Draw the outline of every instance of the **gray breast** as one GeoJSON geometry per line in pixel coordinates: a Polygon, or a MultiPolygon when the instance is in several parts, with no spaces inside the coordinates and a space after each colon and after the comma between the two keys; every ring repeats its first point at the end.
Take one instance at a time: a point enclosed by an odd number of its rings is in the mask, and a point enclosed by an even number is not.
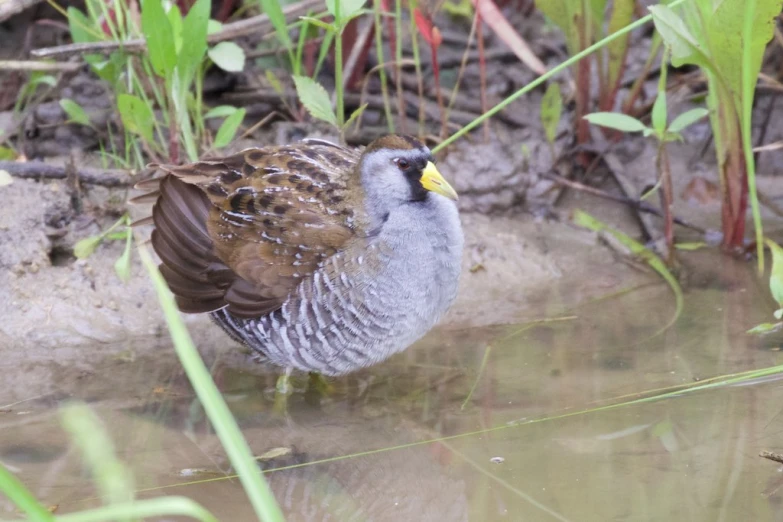
{"type": "Polygon", "coordinates": [[[462,255],[463,237],[455,204],[439,196],[431,198],[426,204],[411,204],[391,213],[377,235],[334,256],[300,284],[280,309],[259,319],[237,319],[221,309],[212,315],[233,337],[240,339],[278,365],[330,375],[340,375],[375,364],[408,347],[433,327],[446,311],[456,296],[462,255]]]}

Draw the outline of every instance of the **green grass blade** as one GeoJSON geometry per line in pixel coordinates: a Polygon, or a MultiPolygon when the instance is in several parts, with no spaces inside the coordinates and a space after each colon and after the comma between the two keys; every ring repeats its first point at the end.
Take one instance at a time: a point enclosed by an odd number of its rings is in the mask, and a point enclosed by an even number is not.
{"type": "Polygon", "coordinates": [[[205,522],[218,522],[217,518],[204,508],[189,498],[178,496],[165,497],[133,502],[115,504],[98,508],[60,516],[53,520],[57,522],[98,522],[121,519],[139,519],[178,516],[188,517],[205,522]]]}
{"type": "Polygon", "coordinates": [[[14,504],[22,511],[26,513],[29,521],[40,522],[46,522],[53,521],[54,517],[49,510],[37,500],[33,494],[6,468],[0,463],[0,491],[14,504]]]}
{"type": "Polygon", "coordinates": [[[271,491],[263,478],[247,443],[194,345],[187,329],[179,314],[173,296],[145,246],[139,246],[140,256],[153,281],[178,356],[198,397],[202,404],[254,508],[259,520],[266,522],[276,522],[285,520],[271,491]]]}
{"type": "Polygon", "coordinates": [[[108,504],[132,502],[135,495],[135,486],[133,476],[124,464],[117,459],[114,446],[99,419],[89,407],[81,403],[74,403],[63,407],[60,411],[61,421],[64,428],[69,434],[82,453],[85,462],[91,472],[103,502],[108,504]]]}
{"type": "Polygon", "coordinates": [[[756,242],[758,270],[760,275],[764,273],[764,252],[763,229],[757,192],[755,169],[755,161],[752,149],[752,109],[756,79],[753,54],[752,42],[754,29],[754,22],[757,0],[747,0],[745,8],[743,31],[743,40],[742,61],[741,128],[749,195],[754,226],[756,242]]]}
{"type": "MultiPolygon", "coordinates": [[[[638,28],[652,21],[652,15],[647,15],[606,37],[581,51],[537,78],[502,101],[482,115],[478,117],[432,149],[433,152],[437,152],[468,133],[489,118],[497,114],[518,98],[531,91],[562,71],[605,46],[611,42],[638,28]]],[[[674,8],[687,0],[677,0],[668,5],[674,8]]]]}

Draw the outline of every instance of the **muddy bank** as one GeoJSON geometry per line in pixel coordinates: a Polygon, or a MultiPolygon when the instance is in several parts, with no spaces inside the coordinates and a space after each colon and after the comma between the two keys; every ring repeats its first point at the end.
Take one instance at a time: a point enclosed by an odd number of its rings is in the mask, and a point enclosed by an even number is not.
{"type": "MultiPolygon", "coordinates": [[[[167,334],[154,292],[138,258],[134,254],[132,276],[128,283],[120,282],[112,267],[124,248],[120,242],[105,242],[87,260],[77,260],[70,249],[76,240],[97,233],[110,223],[113,216],[72,219],[64,236],[51,223],[70,203],[62,183],[16,180],[3,189],[4,208],[0,220],[0,286],[3,296],[0,306],[0,351],[7,362],[9,357],[36,360],[78,360],[85,350],[100,350],[109,345],[116,350],[138,338],[153,338],[167,334]]],[[[559,305],[565,307],[592,296],[610,292],[640,278],[655,279],[614,260],[611,252],[598,244],[593,235],[561,222],[538,220],[528,213],[513,217],[489,216],[466,212],[462,216],[466,239],[462,279],[458,300],[444,322],[444,326],[463,327],[517,322],[546,315],[559,305]]],[[[229,346],[231,342],[203,316],[187,316],[191,331],[201,346],[229,346]]]]}
{"type": "MultiPolygon", "coordinates": [[[[440,161],[461,196],[462,218],[466,241],[458,300],[441,325],[446,329],[516,323],[549,316],[592,298],[645,282],[660,283],[654,274],[618,255],[599,241],[594,234],[574,227],[567,221],[572,208],[583,208],[635,237],[639,237],[638,221],[627,207],[573,191],[566,192],[555,207],[550,205],[552,184],[540,175],[548,169],[548,149],[541,143],[511,132],[497,135],[491,144],[465,142],[440,161]],[[515,154],[520,142],[527,142],[530,154],[523,158],[515,154]]],[[[126,344],[143,351],[144,339],[154,340],[168,334],[148,277],[134,254],[130,282],[122,283],[112,269],[124,246],[119,241],[104,242],[89,259],[77,260],[73,255],[74,242],[106,229],[125,210],[126,190],[84,186],[76,193],[61,181],[41,182],[17,179],[0,189],[3,205],[0,215],[0,315],[0,353],[5,361],[83,361],[91,351],[123,351],[126,344]]],[[[672,163],[675,174],[677,200],[675,206],[677,214],[706,228],[719,229],[719,198],[710,190],[712,169],[693,166],[693,149],[686,145],[672,147],[672,163]],[[706,190],[693,190],[693,180],[704,178],[706,190]]],[[[617,152],[627,178],[641,189],[655,179],[653,146],[640,142],[617,152]]],[[[192,333],[202,349],[224,349],[233,343],[204,316],[186,316],[192,333]]],[[[762,178],[759,183],[773,198],[777,180],[762,178]]],[[[684,240],[701,240],[698,236],[679,228],[679,237],[684,240]]],[[[136,218],[149,212],[148,207],[132,209],[136,218]]],[[[278,133],[278,140],[290,140],[289,132],[278,133]]]]}

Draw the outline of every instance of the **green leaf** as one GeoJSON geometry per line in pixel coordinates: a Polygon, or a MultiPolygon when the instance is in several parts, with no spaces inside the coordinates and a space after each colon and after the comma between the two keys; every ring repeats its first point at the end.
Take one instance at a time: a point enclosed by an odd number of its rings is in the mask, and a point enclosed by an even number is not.
{"type": "Polygon", "coordinates": [[[667,130],[673,133],[678,133],[709,114],[708,110],[704,108],[695,108],[681,114],[674,119],[667,130]]]}
{"type": "Polygon", "coordinates": [[[74,246],[73,250],[74,256],[78,259],[84,259],[90,256],[96,249],[103,239],[102,234],[85,238],[77,242],[74,246]]]}
{"type": "Polygon", "coordinates": [[[213,108],[208,111],[203,117],[205,119],[220,117],[225,117],[229,116],[233,114],[237,111],[236,107],[228,105],[222,105],[213,108]]]}
{"type": "Polygon", "coordinates": [[[313,25],[323,29],[332,34],[336,29],[335,25],[326,22],[317,18],[308,16],[303,16],[299,19],[313,25]]]}
{"type": "Polygon", "coordinates": [[[93,25],[90,19],[78,9],[74,7],[68,7],[67,12],[67,18],[71,37],[74,43],[86,43],[95,41],[97,38],[90,30],[93,25]]]}
{"type": "Polygon", "coordinates": [[[547,140],[550,144],[554,143],[556,136],[558,124],[561,118],[563,105],[561,91],[559,84],[555,82],[551,82],[548,87],[541,101],[540,112],[540,117],[542,125],[544,129],[547,140]]]}
{"type": "Polygon", "coordinates": [[[0,160],[5,161],[14,161],[17,157],[17,153],[11,148],[4,146],[0,146],[0,160]]]}
{"type": "Polygon", "coordinates": [[[140,136],[149,143],[153,143],[153,133],[154,115],[151,108],[142,100],[136,96],[129,94],[120,94],[117,99],[118,108],[123,124],[128,131],[140,136]]]}
{"type": "Polygon", "coordinates": [[[131,274],[131,262],[132,240],[132,234],[130,228],[126,228],[126,244],[123,253],[116,261],[114,265],[114,269],[120,280],[126,283],[130,280],[131,274]]]}
{"type": "Polygon", "coordinates": [[[244,69],[245,61],[245,53],[243,49],[234,42],[224,41],[209,49],[208,54],[209,58],[221,69],[228,72],[240,72],[244,69]]]}
{"type": "Polygon", "coordinates": [[[775,300],[779,307],[783,307],[783,249],[773,241],[769,239],[765,239],[765,243],[770,249],[772,256],[772,265],[769,285],[772,296],[775,300]]]}
{"type": "Polygon", "coordinates": [[[584,116],[590,123],[618,130],[624,132],[641,132],[648,128],[642,122],[637,119],[627,115],[619,113],[607,112],[598,112],[584,116]]]}
{"type": "Polygon", "coordinates": [[[182,37],[183,41],[183,46],[177,57],[177,73],[180,81],[179,85],[180,93],[189,91],[191,82],[207,51],[207,28],[211,4],[210,0],[196,0],[183,21],[182,37]]]}
{"type": "Polygon", "coordinates": [[[277,94],[281,96],[284,94],[284,90],[282,84],[278,78],[275,74],[271,69],[265,69],[265,75],[267,80],[272,88],[277,94]]]}
{"type": "Polygon", "coordinates": [[[223,24],[218,21],[213,19],[209,19],[207,26],[207,34],[210,35],[220,32],[223,28],[223,24]]]}
{"type": "Polygon", "coordinates": [[[674,245],[676,249],[686,251],[693,251],[708,247],[708,244],[704,242],[684,242],[682,243],[677,243],[674,245]]]}
{"type": "Polygon", "coordinates": [[[56,86],[57,82],[56,78],[54,76],[45,74],[40,74],[31,78],[29,82],[28,82],[30,86],[36,86],[42,84],[48,85],[48,86],[52,87],[56,86]]]}
{"type": "Polygon", "coordinates": [[[783,323],[780,322],[776,323],[762,323],[746,331],[746,333],[756,335],[761,335],[771,333],[779,330],[783,327],[783,323]]]}
{"type": "Polygon", "coordinates": [[[142,10],[141,17],[142,29],[147,45],[149,59],[153,69],[157,75],[163,78],[170,78],[173,72],[177,62],[176,48],[174,31],[162,5],[162,0],[142,0],[142,10]]]}
{"type": "Polygon", "coordinates": [[[336,25],[343,25],[361,10],[364,5],[366,0],[326,0],[326,7],[328,12],[335,17],[336,25]],[[339,2],[339,20],[336,11],[336,2],[339,2]]]}
{"type": "Polygon", "coordinates": [[[70,121],[87,126],[91,126],[90,120],[84,109],[79,104],[72,100],[65,98],[58,102],[67,115],[70,121]]]}
{"type": "Polygon", "coordinates": [[[666,129],[667,119],[667,108],[666,93],[665,89],[659,90],[653,105],[651,118],[652,122],[652,126],[658,136],[663,136],[666,129]]]}
{"type": "Polygon", "coordinates": [[[281,4],[278,0],[259,0],[262,11],[267,15],[275,31],[276,36],[279,42],[286,48],[290,49],[292,45],[284,13],[283,12],[281,4]]]}
{"type": "Polygon", "coordinates": [[[311,78],[303,76],[293,76],[297,94],[301,102],[311,115],[316,118],[331,124],[337,127],[337,119],[332,107],[327,91],[321,85],[311,78]]]}
{"type": "Polygon", "coordinates": [[[175,51],[177,55],[180,53],[182,46],[183,20],[180,10],[176,4],[172,3],[169,7],[167,14],[168,19],[170,24],[175,46],[175,51]]]}
{"type": "Polygon", "coordinates": [[[0,187],[6,186],[9,185],[13,183],[13,179],[9,172],[5,170],[0,170],[0,187]]]}
{"type": "Polygon", "coordinates": [[[365,103],[355,110],[353,112],[349,118],[344,124],[344,128],[348,128],[353,122],[358,120],[368,105],[368,103],[365,103]]]}
{"type": "Polygon", "coordinates": [[[244,108],[235,110],[235,112],[226,118],[219,128],[215,138],[214,145],[215,148],[221,148],[229,144],[233,139],[238,129],[244,118],[246,111],[244,108]]]}
{"type": "Polygon", "coordinates": [[[678,67],[684,64],[689,63],[712,69],[712,63],[690,31],[683,20],[669,7],[664,5],[656,5],[648,8],[652,14],[655,26],[666,44],[671,48],[673,64],[678,67]]]}

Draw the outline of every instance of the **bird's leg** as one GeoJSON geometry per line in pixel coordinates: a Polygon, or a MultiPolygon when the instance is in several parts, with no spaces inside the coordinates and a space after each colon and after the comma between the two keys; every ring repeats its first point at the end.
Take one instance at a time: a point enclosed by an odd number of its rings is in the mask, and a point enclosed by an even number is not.
{"type": "Polygon", "coordinates": [[[292,372],[292,367],[287,367],[284,373],[278,377],[276,384],[274,398],[274,405],[273,410],[278,414],[287,414],[288,396],[293,393],[293,387],[290,380],[290,376],[292,372]]]}
{"type": "Polygon", "coordinates": [[[323,396],[329,396],[334,390],[333,386],[329,382],[324,376],[318,373],[314,372],[309,372],[308,390],[313,390],[317,393],[323,396]]]}
{"type": "Polygon", "coordinates": [[[284,374],[279,376],[276,385],[276,394],[287,395],[291,394],[293,390],[291,385],[290,378],[292,371],[292,367],[286,367],[284,374]]]}

